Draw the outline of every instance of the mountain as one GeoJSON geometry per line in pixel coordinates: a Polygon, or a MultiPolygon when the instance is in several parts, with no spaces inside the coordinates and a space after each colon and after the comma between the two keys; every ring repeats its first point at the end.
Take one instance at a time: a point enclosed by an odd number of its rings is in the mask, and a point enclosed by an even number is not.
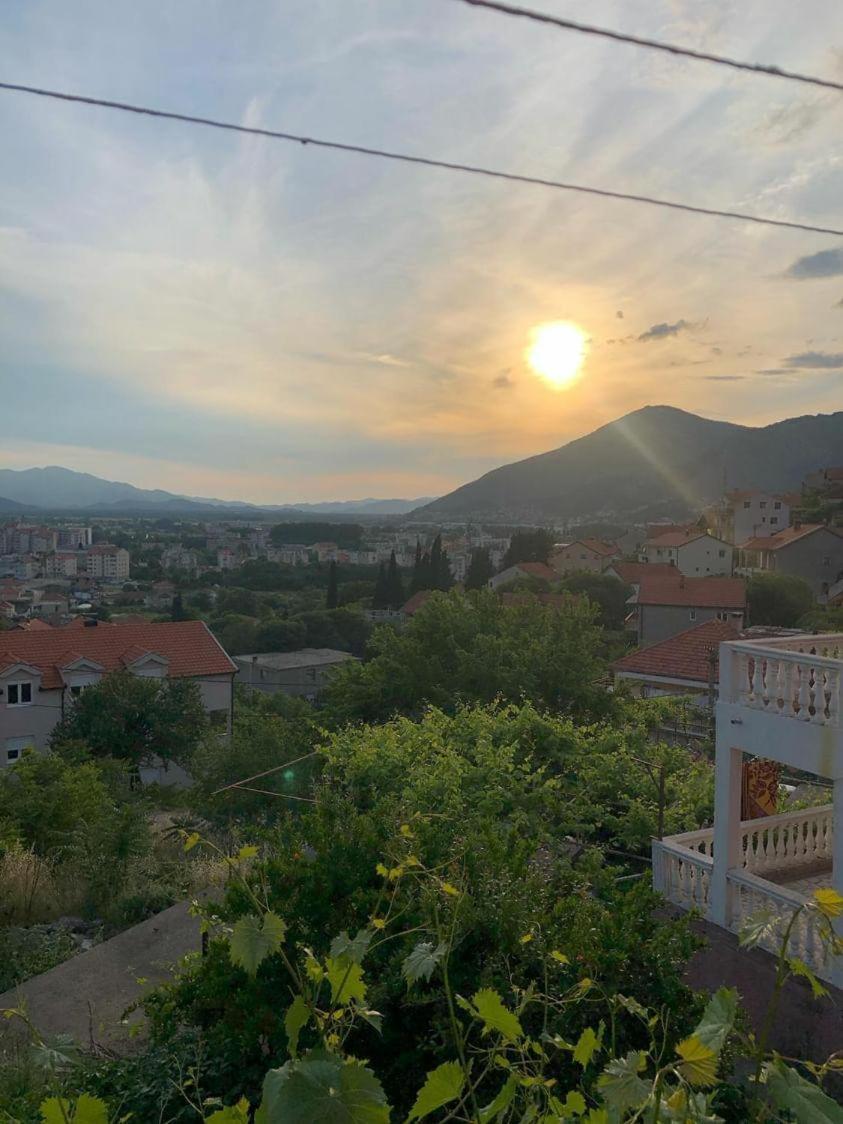
{"type": "Polygon", "coordinates": [[[22,470],[0,469],[0,498],[0,512],[17,513],[33,509],[85,511],[90,514],[110,515],[125,514],[218,517],[222,514],[242,517],[276,515],[294,519],[305,519],[314,515],[368,516],[403,514],[429,502],[430,496],[409,500],[398,499],[342,501],[294,505],[256,505],[241,501],[228,501],[210,498],[185,496],[162,490],[141,489],[127,483],[116,482],[55,466],[22,470]]]}
{"type": "Polygon", "coordinates": [[[629,414],[555,450],[498,468],[413,513],[414,519],[429,521],[485,518],[519,522],[600,518],[646,519],[665,515],[678,517],[716,499],[726,487],[796,490],[809,470],[843,462],[843,412],[794,418],[758,428],[711,420],[669,406],[649,406],[629,414]]]}
{"type": "Polygon", "coordinates": [[[0,514],[22,514],[27,510],[25,505],[1,496],[0,497],[0,514]]]}

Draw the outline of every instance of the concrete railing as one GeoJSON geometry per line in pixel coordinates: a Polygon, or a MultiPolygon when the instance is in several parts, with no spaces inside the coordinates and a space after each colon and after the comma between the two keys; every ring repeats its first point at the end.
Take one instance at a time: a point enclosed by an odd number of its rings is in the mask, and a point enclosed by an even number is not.
{"type": "Polygon", "coordinates": [[[785,718],[836,728],[841,725],[841,682],[843,678],[843,635],[834,634],[827,636],[789,637],[766,639],[762,642],[750,641],[729,642],[725,646],[731,655],[729,680],[721,686],[720,696],[724,701],[785,718]]]}

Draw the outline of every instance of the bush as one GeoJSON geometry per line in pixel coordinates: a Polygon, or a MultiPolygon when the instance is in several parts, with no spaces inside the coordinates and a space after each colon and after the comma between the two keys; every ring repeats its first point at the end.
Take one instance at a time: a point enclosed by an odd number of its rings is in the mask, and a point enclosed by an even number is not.
{"type": "Polygon", "coordinates": [[[11,927],[0,930],[0,992],[10,990],[30,978],[54,967],[75,955],[78,948],[69,931],[63,928],[49,929],[43,925],[30,928],[11,927]]]}
{"type": "Polygon", "coordinates": [[[790,628],[796,626],[799,620],[815,608],[815,598],[810,586],[800,578],[783,574],[756,574],[748,581],[747,589],[748,616],[751,625],[766,625],[790,628]]]}

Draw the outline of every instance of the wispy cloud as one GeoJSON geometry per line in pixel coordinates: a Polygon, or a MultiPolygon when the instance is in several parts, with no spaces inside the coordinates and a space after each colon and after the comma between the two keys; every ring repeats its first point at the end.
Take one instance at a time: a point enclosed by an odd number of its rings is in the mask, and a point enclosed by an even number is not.
{"type": "Polygon", "coordinates": [[[653,340],[657,340],[677,335],[682,331],[690,327],[690,323],[682,318],[674,323],[664,323],[655,324],[638,336],[638,340],[642,342],[648,342],[653,340]]]}
{"type": "Polygon", "coordinates": [[[809,351],[787,357],[785,362],[789,368],[822,369],[832,369],[843,368],[843,353],[827,353],[815,351],[809,351]]]}
{"type": "Polygon", "coordinates": [[[785,272],[785,276],[799,280],[828,278],[843,275],[843,249],[829,249],[797,259],[785,272]]]}

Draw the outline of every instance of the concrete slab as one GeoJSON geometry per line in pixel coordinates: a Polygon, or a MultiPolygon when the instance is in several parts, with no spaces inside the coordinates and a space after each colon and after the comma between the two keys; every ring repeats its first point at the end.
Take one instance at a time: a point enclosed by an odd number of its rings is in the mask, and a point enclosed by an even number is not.
{"type": "MultiPolygon", "coordinates": [[[[43,1035],[70,1034],[84,1049],[96,1044],[122,1053],[131,1051],[136,1038],[129,1034],[129,1026],[143,1023],[143,1016],[136,1011],[126,1024],[121,1022],[123,1012],[153,986],[172,978],[171,968],[182,956],[201,949],[199,921],[190,915],[188,902],[176,905],[0,996],[0,1009],[25,1005],[33,1023],[43,1035]]],[[[0,1019],[0,1036],[16,1033],[12,1022],[0,1019]]]]}

